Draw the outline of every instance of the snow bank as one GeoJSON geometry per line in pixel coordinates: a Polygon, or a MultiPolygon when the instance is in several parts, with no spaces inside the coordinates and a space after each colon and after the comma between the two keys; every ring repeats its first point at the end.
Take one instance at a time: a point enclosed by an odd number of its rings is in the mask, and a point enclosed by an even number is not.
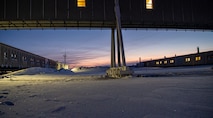
{"type": "Polygon", "coordinates": [[[17,71],[12,73],[14,75],[30,75],[45,74],[74,74],[72,71],[63,69],[59,70],[58,70],[51,68],[46,68],[36,67],[32,67],[30,68],[29,68],[17,71]]]}
{"type": "Polygon", "coordinates": [[[157,75],[162,76],[160,75],[165,76],[172,76],[189,75],[210,75],[208,74],[212,75],[213,73],[213,68],[212,70],[213,65],[207,65],[203,66],[196,66],[180,67],[171,67],[167,68],[153,67],[134,68],[133,68],[135,75],[157,75]]]}
{"type": "Polygon", "coordinates": [[[14,75],[32,75],[39,74],[52,73],[56,70],[55,69],[49,68],[34,67],[29,68],[25,69],[15,72],[14,75]]]}
{"type": "Polygon", "coordinates": [[[17,71],[3,75],[3,81],[9,81],[7,80],[14,81],[78,81],[93,80],[98,78],[102,78],[105,74],[105,68],[85,68],[79,71],[73,72],[71,70],[67,70],[63,69],[58,70],[50,68],[45,68],[35,67],[31,67],[33,68],[29,68],[17,71]]]}

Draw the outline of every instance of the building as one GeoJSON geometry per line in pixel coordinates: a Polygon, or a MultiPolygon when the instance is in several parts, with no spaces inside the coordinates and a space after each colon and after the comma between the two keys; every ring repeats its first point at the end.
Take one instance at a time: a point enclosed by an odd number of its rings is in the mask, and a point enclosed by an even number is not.
{"type": "Polygon", "coordinates": [[[169,67],[184,66],[188,66],[205,65],[209,65],[213,64],[213,51],[209,51],[200,53],[199,50],[197,53],[185,55],[171,57],[169,58],[165,58],[167,57],[163,58],[154,60],[146,61],[138,63],[137,62],[137,67],[169,67]]]}
{"type": "Polygon", "coordinates": [[[49,59],[46,58],[29,52],[13,47],[2,43],[0,43],[0,69],[1,71],[8,70],[20,69],[24,68],[35,67],[43,67],[56,68],[57,64],[56,61],[49,59]]]}

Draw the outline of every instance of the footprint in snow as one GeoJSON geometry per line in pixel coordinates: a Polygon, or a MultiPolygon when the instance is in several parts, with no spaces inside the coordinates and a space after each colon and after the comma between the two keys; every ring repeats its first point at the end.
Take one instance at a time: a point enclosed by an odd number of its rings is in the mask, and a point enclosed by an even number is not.
{"type": "Polygon", "coordinates": [[[0,96],[0,100],[2,98],[6,98],[6,96],[0,96]]]}
{"type": "Polygon", "coordinates": [[[62,107],[59,107],[56,109],[52,111],[51,112],[51,113],[55,113],[60,112],[64,110],[65,110],[66,107],[64,106],[60,106],[62,107]]]}
{"type": "Polygon", "coordinates": [[[9,101],[4,101],[6,102],[0,102],[0,106],[1,105],[14,106],[14,103],[9,101]]]}

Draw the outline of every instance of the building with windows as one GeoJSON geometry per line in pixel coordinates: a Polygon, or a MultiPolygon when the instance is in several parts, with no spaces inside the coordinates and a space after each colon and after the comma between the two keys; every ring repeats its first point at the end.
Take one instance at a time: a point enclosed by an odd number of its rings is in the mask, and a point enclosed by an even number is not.
{"type": "Polygon", "coordinates": [[[67,69],[68,67],[68,65],[60,63],[50,59],[34,54],[17,48],[1,43],[0,44],[0,71],[14,70],[19,69],[27,68],[32,67],[42,67],[53,68],[60,69],[62,68],[67,69]]]}
{"type": "Polygon", "coordinates": [[[205,52],[201,52],[201,53],[199,52],[192,54],[178,56],[174,56],[174,57],[158,59],[154,60],[146,61],[138,63],[137,64],[138,67],[143,67],[141,66],[148,67],[168,67],[183,66],[187,66],[204,65],[212,65],[213,63],[213,51],[209,51],[205,52]]]}

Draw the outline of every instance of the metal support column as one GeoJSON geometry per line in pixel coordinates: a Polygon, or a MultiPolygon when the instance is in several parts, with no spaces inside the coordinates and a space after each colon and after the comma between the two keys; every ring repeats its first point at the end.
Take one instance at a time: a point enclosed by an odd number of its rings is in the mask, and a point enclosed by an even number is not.
{"type": "Polygon", "coordinates": [[[120,40],[119,39],[117,30],[116,29],[117,35],[117,59],[118,67],[121,67],[121,63],[120,52],[121,54],[120,45],[120,40]]]}
{"type": "Polygon", "coordinates": [[[115,58],[115,35],[114,34],[115,32],[114,28],[112,28],[111,33],[111,67],[116,67],[115,58]]]}
{"type": "Polygon", "coordinates": [[[120,51],[117,52],[121,52],[122,62],[122,66],[126,66],[126,62],[125,57],[124,49],[122,35],[121,26],[120,13],[119,0],[115,0],[115,7],[114,11],[115,9],[116,22],[117,34],[117,38],[119,39],[117,39],[119,43],[119,47],[118,47],[120,51]]]}
{"type": "Polygon", "coordinates": [[[107,76],[115,78],[120,78],[124,76],[128,76],[133,74],[133,71],[129,69],[131,68],[126,67],[126,63],[125,59],[124,48],[123,44],[121,28],[120,11],[119,4],[119,0],[115,0],[115,10],[116,22],[117,42],[117,53],[118,63],[118,67],[116,67],[115,60],[115,44],[114,33],[114,29],[112,29],[111,46],[111,68],[110,68],[106,71],[107,75],[107,76]],[[121,59],[122,57],[122,66],[121,63],[121,59]],[[120,57],[121,55],[121,58],[120,57]]]}

